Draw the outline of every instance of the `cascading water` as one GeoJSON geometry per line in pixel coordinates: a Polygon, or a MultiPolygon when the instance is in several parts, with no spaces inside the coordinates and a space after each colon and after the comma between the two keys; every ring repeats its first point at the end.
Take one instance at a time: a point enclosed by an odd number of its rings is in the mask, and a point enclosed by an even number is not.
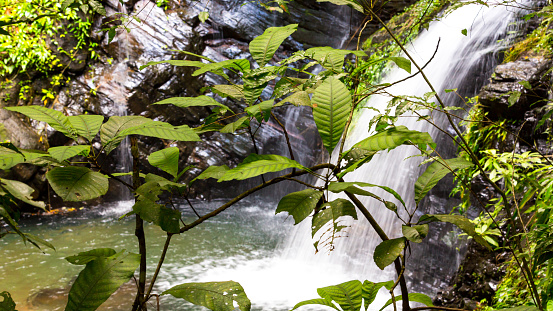
{"type": "MultiPolygon", "coordinates": [[[[365,219],[361,219],[350,224],[346,237],[337,240],[334,251],[315,254],[309,221],[305,221],[292,232],[281,245],[279,254],[270,259],[249,262],[233,270],[210,270],[200,279],[232,279],[241,283],[253,302],[262,305],[263,309],[288,307],[302,300],[316,297],[316,288],[354,279],[378,281],[387,281],[395,278],[395,272],[389,266],[384,272],[378,269],[372,259],[373,250],[381,241],[365,219]]],[[[439,47],[435,56],[424,71],[434,86],[447,101],[449,105],[460,105],[459,100],[452,96],[444,96],[444,89],[458,88],[460,96],[474,96],[476,91],[483,85],[498,61],[498,52],[502,46],[500,39],[505,38],[509,27],[516,17],[516,10],[503,7],[484,8],[476,5],[470,5],[461,8],[440,20],[432,23],[428,31],[423,32],[415,42],[408,46],[408,50],[421,66],[431,59],[440,40],[439,47]],[[468,35],[462,35],[462,29],[467,29],[468,35]]],[[[347,176],[347,181],[362,181],[390,187],[398,192],[407,204],[409,210],[414,210],[414,183],[420,174],[420,158],[408,158],[418,153],[416,149],[405,146],[377,156],[368,164],[347,176]]],[[[419,271],[411,271],[410,287],[430,294],[444,284],[446,278],[452,274],[458,265],[457,252],[438,242],[449,230],[434,237],[433,245],[415,246],[409,263],[419,271]],[[418,280],[426,282],[426,286],[417,285],[418,280]]],[[[366,198],[360,198],[390,237],[401,236],[401,226],[395,215],[379,202],[366,198]]],[[[350,131],[345,150],[369,135],[367,125],[376,112],[365,108],[350,131]]],[[[390,94],[422,96],[431,89],[419,75],[389,89],[390,94]]],[[[428,132],[438,141],[443,140],[431,125],[414,117],[405,117],[398,122],[412,130],[428,132]]],[[[436,199],[438,204],[426,204],[417,212],[417,216],[427,213],[447,213],[445,202],[436,199]]],[[[387,107],[390,96],[373,95],[366,105],[382,111],[387,107]]],[[[393,82],[406,78],[409,74],[399,69],[390,72],[384,82],[393,82]]],[[[373,191],[388,200],[395,201],[386,193],[373,191]]],[[[444,121],[437,117],[438,126],[446,126],[444,121]]],[[[336,150],[331,158],[335,160],[338,156],[336,150]]],[[[453,149],[443,153],[452,154],[453,149]]]]}

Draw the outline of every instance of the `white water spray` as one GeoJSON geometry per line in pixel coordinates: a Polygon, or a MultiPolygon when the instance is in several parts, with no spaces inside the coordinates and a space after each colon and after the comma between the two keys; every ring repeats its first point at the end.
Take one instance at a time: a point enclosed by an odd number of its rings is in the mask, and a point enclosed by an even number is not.
{"type": "MultiPolygon", "coordinates": [[[[316,288],[336,284],[353,279],[377,281],[387,281],[395,278],[395,272],[390,267],[384,271],[377,268],[372,259],[373,250],[381,241],[365,219],[360,214],[360,220],[353,222],[347,232],[348,237],[337,240],[335,250],[329,254],[324,252],[315,255],[309,219],[305,221],[290,234],[274,258],[251,261],[233,268],[212,269],[201,280],[220,279],[232,279],[241,283],[253,303],[262,306],[263,310],[289,308],[299,301],[317,297],[316,288]]],[[[489,8],[471,5],[459,9],[441,20],[431,23],[429,31],[424,31],[414,43],[408,46],[409,52],[421,66],[431,60],[440,39],[439,48],[434,58],[424,70],[437,91],[454,88],[467,88],[467,82],[473,86],[466,93],[474,93],[482,84],[481,71],[490,71],[494,62],[488,63],[491,56],[500,49],[501,43],[497,41],[504,37],[509,25],[515,18],[514,12],[503,7],[489,8]],[[467,36],[462,34],[462,29],[467,29],[467,36]]],[[[416,149],[405,146],[377,156],[368,164],[347,176],[347,181],[362,181],[390,187],[401,195],[410,210],[414,209],[414,183],[420,173],[420,158],[405,159],[417,153],[416,149]]],[[[391,238],[399,236],[401,227],[395,215],[379,202],[365,198],[361,198],[378,222],[391,238]]],[[[419,75],[388,89],[391,94],[422,96],[431,89],[419,75]]],[[[365,108],[350,131],[345,150],[369,135],[367,127],[368,122],[376,113],[365,108]]],[[[425,122],[417,122],[417,118],[404,118],[399,123],[411,129],[428,132],[435,138],[438,132],[425,122]]],[[[385,110],[390,97],[374,95],[366,105],[381,111],[385,110]]],[[[393,82],[408,77],[407,73],[399,69],[394,69],[388,75],[384,82],[393,82]]],[[[444,264],[453,266],[458,258],[442,258],[443,254],[436,253],[432,254],[427,253],[425,257],[435,257],[444,264]]],[[[375,192],[388,200],[395,200],[385,193],[375,192]]],[[[372,307],[380,307],[383,303],[375,302],[372,307]]],[[[337,151],[331,158],[337,159],[337,151]]]]}

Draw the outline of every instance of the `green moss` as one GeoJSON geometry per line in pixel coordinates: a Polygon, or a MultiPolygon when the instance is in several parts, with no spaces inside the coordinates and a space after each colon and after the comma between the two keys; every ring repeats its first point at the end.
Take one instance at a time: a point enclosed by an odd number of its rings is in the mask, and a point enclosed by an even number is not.
{"type": "Polygon", "coordinates": [[[537,56],[545,56],[550,55],[553,51],[553,31],[551,28],[551,23],[553,20],[553,6],[547,6],[539,12],[527,15],[526,18],[530,18],[534,16],[541,17],[542,21],[538,27],[523,40],[513,45],[505,54],[504,62],[506,63],[518,60],[522,57],[537,56]]]}
{"type": "MultiPolygon", "coordinates": [[[[63,0],[35,0],[29,1],[7,0],[0,0],[0,21],[29,20],[25,23],[4,27],[11,35],[0,35],[0,76],[5,76],[19,72],[31,71],[35,70],[44,73],[59,69],[60,61],[53,52],[47,42],[47,37],[51,38],[57,33],[65,36],[70,32],[77,39],[78,43],[75,49],[83,49],[86,45],[89,37],[91,22],[86,18],[80,17],[77,13],[77,9],[67,8],[60,13],[62,5],[63,0]],[[69,28],[62,27],[60,21],[64,19],[69,21],[69,28]],[[53,15],[38,19],[40,15],[53,15]]],[[[66,51],[58,48],[59,52],[72,56],[76,50],[66,51]]]]}

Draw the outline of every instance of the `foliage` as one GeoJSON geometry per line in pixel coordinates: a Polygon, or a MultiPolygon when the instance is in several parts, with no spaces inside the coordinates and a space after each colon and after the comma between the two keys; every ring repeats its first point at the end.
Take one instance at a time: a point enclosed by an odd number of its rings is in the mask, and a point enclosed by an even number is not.
{"type": "MultiPolygon", "coordinates": [[[[501,181],[512,188],[503,190],[503,198],[495,203],[507,205],[506,196],[512,195],[516,203],[528,202],[529,198],[518,201],[517,192],[526,191],[537,200],[536,208],[549,211],[552,180],[551,168],[532,153],[517,155],[499,154],[490,150],[478,153],[463,141],[466,153],[455,159],[443,159],[435,152],[436,144],[428,133],[411,130],[395,123],[405,113],[416,113],[422,121],[432,119],[420,113],[429,109],[450,115],[435,90],[419,97],[405,95],[392,98],[387,109],[368,124],[369,137],[344,150],[354,110],[376,90],[358,83],[371,68],[359,66],[359,70],[344,71],[344,61],[348,54],[366,58],[365,52],[319,47],[298,51],[286,59],[276,62],[272,58],[283,41],[297,29],[297,25],[270,28],[251,42],[250,49],[254,62],[247,59],[233,59],[219,62],[187,52],[186,56],[205,59],[206,63],[190,59],[152,62],[144,66],[154,66],[161,63],[197,68],[192,76],[210,73],[223,77],[230,84],[210,86],[209,90],[218,95],[239,101],[243,108],[236,112],[206,96],[169,99],[155,104],[172,104],[183,107],[213,106],[212,114],[196,127],[178,126],[138,116],[111,116],[106,122],[99,116],[68,117],[52,109],[36,106],[13,107],[8,109],[49,125],[72,140],[73,145],[49,148],[46,152],[21,150],[8,143],[0,148],[0,162],[4,168],[21,163],[38,164],[48,167],[47,179],[53,190],[66,201],[88,200],[102,196],[107,191],[108,179],[121,182],[135,193],[133,211],[124,216],[136,218],[136,232],[140,253],[136,254],[108,249],[96,249],[66,258],[69,262],[85,266],[71,287],[66,310],[94,310],[138,270],[137,295],[132,310],[144,310],[146,301],[158,295],[152,292],[173,235],[185,233],[257,191],[286,180],[296,181],[309,188],[284,196],[279,203],[276,212],[289,212],[297,223],[310,220],[315,249],[333,249],[335,240],[344,235],[347,226],[342,223],[345,217],[357,219],[359,210],[382,239],[372,256],[380,270],[394,263],[398,280],[382,283],[353,281],[318,289],[319,298],[298,303],[293,309],[309,304],[320,304],[339,310],[360,310],[372,303],[379,289],[384,285],[393,297],[383,307],[402,299],[403,310],[410,311],[409,300],[431,306],[428,296],[408,292],[404,273],[411,243],[420,243],[428,234],[431,222],[451,222],[484,246],[489,246],[484,231],[462,215],[425,215],[417,219],[419,203],[445,175],[458,169],[468,171],[476,163],[477,173],[494,185],[501,181]],[[216,178],[219,182],[243,180],[260,176],[263,182],[212,211],[200,216],[186,225],[170,200],[174,196],[185,196],[192,184],[178,181],[191,167],[179,169],[179,148],[162,149],[149,155],[149,163],[172,176],[172,181],[156,174],[141,175],[139,170],[137,136],[145,136],[172,141],[200,142],[202,133],[215,132],[249,136],[255,144],[255,127],[277,118],[272,112],[272,108],[295,109],[297,104],[312,107],[314,120],[329,158],[335,149],[338,156],[308,168],[291,157],[269,154],[251,154],[235,167],[210,167],[194,179],[216,178]],[[414,202],[406,202],[391,188],[358,181],[344,182],[343,177],[371,161],[374,155],[403,145],[415,148],[432,163],[416,182],[414,202]],[[131,151],[134,161],[132,186],[106,172],[98,158],[114,151],[126,136],[131,136],[131,151]],[[148,287],[143,221],[151,222],[166,233],[167,239],[157,267],[148,287]],[[357,199],[357,195],[372,197],[393,212],[401,222],[402,236],[390,239],[365,206],[357,199]],[[307,174],[320,183],[307,184],[294,178],[307,174]],[[359,187],[377,187],[386,191],[382,197],[359,187]],[[332,199],[328,192],[343,193],[347,198],[332,199]],[[307,70],[315,64],[324,69],[316,74],[307,70]],[[265,181],[266,173],[278,173],[278,177],[265,181]],[[275,87],[270,95],[264,94],[268,84],[275,87]],[[402,290],[401,296],[393,296],[397,285],[402,290]],[[512,181],[523,177],[527,185],[512,181]],[[401,202],[400,210],[392,200],[401,202]],[[434,96],[440,104],[430,101],[434,96]]],[[[252,305],[241,287],[236,281],[180,284],[164,292],[213,310],[232,310],[236,301],[241,311],[249,311],[252,305]]],[[[10,181],[2,181],[0,217],[14,232],[35,244],[41,241],[17,230],[15,199],[40,205],[29,198],[29,190],[10,181]]],[[[406,71],[420,67],[404,49],[407,57],[389,56],[369,59],[372,65],[384,66],[390,60],[406,71]]],[[[550,237],[547,229],[536,235],[537,261],[545,263],[551,255],[551,244],[543,242],[550,237]]],[[[444,4],[421,1],[427,7],[413,7],[419,22],[409,25],[414,30],[428,22],[428,11],[436,10],[444,4]]],[[[379,19],[367,2],[352,0],[332,0],[338,4],[345,4],[379,19]]],[[[517,256],[526,250],[517,244],[516,234],[507,239],[517,256]]],[[[389,32],[398,48],[404,48],[393,32],[389,32]]],[[[538,216],[541,225],[548,225],[549,217],[538,216]]],[[[88,2],[86,9],[99,10],[94,2],[88,2]]],[[[450,120],[450,126],[460,135],[457,125],[450,120]]],[[[114,35],[114,28],[107,30],[111,41],[114,35]]],[[[76,3],[68,0],[65,7],[76,3]]]]}

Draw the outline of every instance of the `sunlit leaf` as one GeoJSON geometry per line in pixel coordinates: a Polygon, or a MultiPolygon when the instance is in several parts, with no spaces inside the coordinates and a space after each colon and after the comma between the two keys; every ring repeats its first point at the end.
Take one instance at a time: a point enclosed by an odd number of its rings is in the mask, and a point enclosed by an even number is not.
{"type": "Polygon", "coordinates": [[[263,34],[255,38],[250,42],[249,49],[252,56],[257,62],[261,67],[265,66],[272,58],[274,54],[285,39],[289,37],[293,33],[297,30],[298,24],[291,24],[286,26],[280,27],[271,27],[266,29],[263,34]]]}
{"type": "Polygon", "coordinates": [[[307,189],[297,192],[291,193],[285,196],[279,201],[275,214],[282,212],[287,212],[295,219],[295,224],[299,223],[310,215],[323,195],[323,192],[312,189],[307,189]]]}
{"type": "Polygon", "coordinates": [[[160,169],[168,173],[174,177],[176,177],[178,173],[179,148],[175,147],[170,147],[157,151],[153,153],[148,156],[148,161],[151,165],[160,169]]]}
{"type": "Polygon", "coordinates": [[[237,303],[238,307],[241,311],[249,311],[251,308],[251,303],[243,289],[239,283],[232,281],[228,281],[224,282],[189,283],[187,283],[175,286],[163,292],[162,295],[167,295],[169,294],[177,298],[181,298],[196,305],[203,306],[214,311],[231,311],[235,309],[234,303],[237,303]]]}
{"type": "Polygon", "coordinates": [[[349,114],[351,108],[352,100],[350,93],[346,86],[339,80],[331,76],[321,84],[315,91],[312,98],[313,108],[313,116],[324,146],[330,154],[338,143],[344,130],[349,114]]]}

